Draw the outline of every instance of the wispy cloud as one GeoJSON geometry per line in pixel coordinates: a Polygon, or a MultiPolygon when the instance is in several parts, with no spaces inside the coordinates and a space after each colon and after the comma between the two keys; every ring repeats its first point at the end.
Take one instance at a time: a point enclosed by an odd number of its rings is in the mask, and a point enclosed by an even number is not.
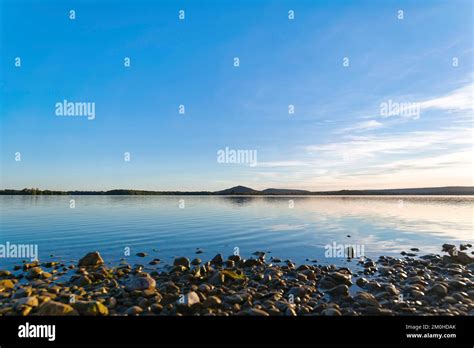
{"type": "MultiPolygon", "coordinates": [[[[276,171],[259,171],[256,175],[265,180],[267,184],[279,187],[287,186],[310,189],[325,189],[430,186],[455,185],[472,185],[473,165],[474,128],[450,127],[429,131],[414,131],[402,133],[370,135],[362,136],[348,135],[339,140],[323,144],[317,144],[303,147],[301,153],[293,155],[300,160],[294,161],[271,162],[276,171]]],[[[268,163],[262,167],[271,167],[268,163]]]]}
{"type": "Polygon", "coordinates": [[[272,168],[285,167],[294,167],[305,166],[309,165],[309,164],[303,161],[270,161],[268,162],[258,162],[257,166],[260,167],[272,168]]]}
{"type": "Polygon", "coordinates": [[[457,89],[446,95],[429,99],[424,101],[420,102],[421,109],[435,109],[459,111],[472,110],[474,109],[474,84],[472,83],[461,88],[457,89]]]}
{"type": "Polygon", "coordinates": [[[346,160],[352,161],[364,158],[373,158],[381,155],[394,154],[412,154],[416,152],[424,151],[445,150],[454,145],[472,145],[472,129],[454,128],[450,128],[437,131],[415,131],[407,133],[374,135],[366,136],[349,136],[344,140],[323,144],[306,146],[305,150],[311,154],[326,158],[340,158],[346,154],[346,160]]]}
{"type": "Polygon", "coordinates": [[[335,132],[338,133],[358,132],[362,132],[371,130],[379,128],[383,126],[384,125],[380,122],[375,120],[367,120],[369,121],[364,121],[357,123],[350,127],[344,128],[337,131],[335,132]]]}

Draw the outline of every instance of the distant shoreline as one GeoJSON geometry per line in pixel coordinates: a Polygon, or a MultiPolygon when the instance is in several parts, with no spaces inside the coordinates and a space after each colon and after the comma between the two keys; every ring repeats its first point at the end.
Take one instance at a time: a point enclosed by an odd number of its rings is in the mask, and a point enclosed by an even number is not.
{"type": "Polygon", "coordinates": [[[439,195],[446,196],[450,195],[455,196],[465,196],[474,195],[474,186],[459,186],[416,188],[387,189],[351,190],[325,191],[313,191],[286,189],[274,189],[256,190],[242,186],[236,186],[225,190],[219,191],[157,191],[139,190],[119,189],[104,191],[80,191],[76,190],[68,191],[42,190],[36,188],[19,190],[9,189],[0,190],[0,195],[101,195],[105,196],[124,195],[177,196],[179,195],[184,196],[405,196],[409,195],[434,196],[439,195]]]}

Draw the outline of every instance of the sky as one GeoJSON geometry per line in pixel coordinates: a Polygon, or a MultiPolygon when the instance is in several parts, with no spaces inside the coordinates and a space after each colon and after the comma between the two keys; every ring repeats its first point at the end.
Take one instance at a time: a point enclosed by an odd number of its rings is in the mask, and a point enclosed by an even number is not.
{"type": "Polygon", "coordinates": [[[219,190],[240,184],[261,190],[270,187],[318,190],[392,188],[473,185],[473,77],[473,2],[469,0],[437,1],[267,1],[74,1],[26,1],[0,0],[0,80],[1,188],[21,189],[27,187],[61,190],[145,189],[150,190],[219,190]],[[95,117],[57,115],[57,104],[65,101],[94,103],[95,117]],[[220,163],[217,152],[226,149],[256,154],[256,162],[220,163]],[[130,66],[125,66],[125,57],[130,58],[130,66]],[[184,19],[179,18],[180,10],[184,10],[184,19]]]}

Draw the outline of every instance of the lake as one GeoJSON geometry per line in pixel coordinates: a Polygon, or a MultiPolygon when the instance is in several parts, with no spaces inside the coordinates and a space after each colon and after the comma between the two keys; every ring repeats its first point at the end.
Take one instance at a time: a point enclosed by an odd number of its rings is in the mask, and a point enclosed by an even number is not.
{"type": "MultiPolygon", "coordinates": [[[[230,197],[208,196],[0,196],[0,244],[38,244],[39,260],[77,260],[87,252],[98,250],[109,265],[118,263],[128,247],[131,255],[126,257],[130,263],[143,263],[155,257],[169,263],[177,256],[195,257],[197,248],[203,249],[200,259],[207,260],[219,253],[226,257],[236,250],[244,257],[250,257],[254,251],[271,252],[266,256],[292,260],[298,263],[316,259],[320,263],[347,264],[350,268],[355,262],[347,262],[345,257],[327,258],[325,245],[362,245],[364,253],[368,258],[383,255],[400,256],[400,252],[415,248],[421,249],[418,255],[440,252],[442,243],[468,243],[473,241],[474,197],[432,196],[358,196],[342,197],[328,196],[306,197],[272,196],[260,197],[236,196],[230,197]],[[150,254],[144,259],[136,256],[139,251],[150,254]],[[76,206],[71,208],[71,198],[76,206]]],[[[6,258],[0,260],[3,268],[20,263],[22,259],[6,258]]]]}

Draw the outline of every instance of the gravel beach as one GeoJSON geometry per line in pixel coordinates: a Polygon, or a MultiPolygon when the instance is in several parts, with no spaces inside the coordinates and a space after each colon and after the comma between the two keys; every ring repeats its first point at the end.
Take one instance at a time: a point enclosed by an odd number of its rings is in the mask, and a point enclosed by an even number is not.
{"type": "Polygon", "coordinates": [[[123,261],[115,267],[107,267],[99,252],[90,252],[74,264],[38,261],[20,264],[11,270],[0,270],[0,315],[24,316],[29,315],[115,315],[169,315],[173,316],[188,315],[222,316],[237,315],[268,316],[294,316],[317,315],[331,316],[376,315],[474,315],[474,261],[470,243],[458,246],[444,244],[441,249],[442,255],[409,256],[406,252],[399,258],[380,256],[377,260],[365,258],[353,260],[356,270],[332,265],[305,264],[297,265],[290,260],[268,259],[264,252],[256,252],[254,258],[244,260],[239,255],[232,255],[226,258],[219,254],[206,262],[198,258],[178,257],[169,265],[164,265],[163,269],[149,270],[150,265],[160,265],[160,260],[152,258],[145,253],[139,253],[145,264],[132,266],[123,261]]]}

